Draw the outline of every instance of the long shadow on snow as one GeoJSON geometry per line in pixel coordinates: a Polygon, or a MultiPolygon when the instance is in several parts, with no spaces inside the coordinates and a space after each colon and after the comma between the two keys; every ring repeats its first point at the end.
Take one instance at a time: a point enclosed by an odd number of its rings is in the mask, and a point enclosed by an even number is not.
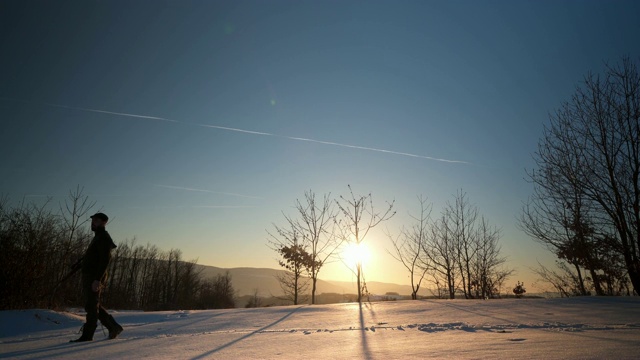
{"type": "Polygon", "coordinates": [[[212,314],[207,316],[203,316],[202,313],[192,317],[190,312],[186,314],[186,316],[180,318],[179,324],[174,324],[177,320],[170,318],[166,318],[154,323],[146,324],[157,326],[163,324],[167,324],[166,328],[161,328],[157,331],[160,333],[170,333],[175,332],[180,329],[187,327],[191,327],[199,323],[227,314],[228,313],[221,310],[221,312],[217,314],[212,314]]]}
{"type": "Polygon", "coordinates": [[[362,301],[359,304],[359,312],[360,330],[360,334],[363,358],[368,360],[373,358],[367,341],[365,330],[362,301]]]}
{"type": "MultiPolygon", "coordinates": [[[[67,339],[62,340],[60,344],[49,345],[39,348],[4,353],[0,352],[0,358],[10,358],[14,357],[34,355],[51,351],[56,351],[50,355],[60,356],[80,352],[86,350],[90,343],[92,351],[99,347],[117,344],[101,338],[99,328],[95,331],[97,336],[96,341],[89,343],[69,343],[67,339]]],[[[128,333],[127,330],[135,327],[152,326],[157,326],[166,322],[170,324],[172,320],[165,317],[142,324],[129,324],[129,319],[125,316],[119,316],[118,319],[123,326],[125,331],[121,337],[124,340],[137,340],[146,338],[147,336],[136,338],[127,337],[128,333]]],[[[192,326],[203,321],[226,314],[224,312],[199,319],[188,319],[188,315],[183,318],[188,322],[185,324],[181,324],[158,331],[154,331],[158,334],[170,333],[187,326],[192,326]]],[[[58,338],[77,337],[74,332],[73,336],[62,335],[58,334],[36,338],[22,339],[4,342],[8,344],[24,342],[31,342],[58,338]]]]}
{"type": "Polygon", "coordinates": [[[192,358],[192,360],[202,359],[236,344],[237,343],[248,338],[269,328],[276,325],[289,317],[303,307],[300,306],[287,313],[286,315],[270,324],[267,325],[261,328],[234,340],[220,346],[206,353],[200,355],[196,357],[192,358]]]}
{"type": "MultiPolygon", "coordinates": [[[[4,353],[0,353],[0,359],[5,358],[10,358],[26,356],[35,356],[32,358],[45,358],[53,356],[58,357],[64,357],[66,355],[77,354],[86,351],[91,353],[102,347],[111,346],[117,346],[117,341],[109,340],[106,339],[89,342],[75,343],[69,343],[67,338],[64,342],[33,349],[27,349],[4,353]],[[42,354],[51,351],[51,354],[42,354]]],[[[87,357],[91,357],[89,354],[87,357]]]]}

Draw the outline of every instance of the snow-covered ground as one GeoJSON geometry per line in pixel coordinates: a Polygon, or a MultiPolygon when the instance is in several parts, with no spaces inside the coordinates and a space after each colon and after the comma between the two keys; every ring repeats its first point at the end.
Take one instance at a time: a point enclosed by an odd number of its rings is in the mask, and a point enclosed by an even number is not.
{"type": "Polygon", "coordinates": [[[215,359],[334,359],[461,358],[488,359],[503,358],[574,359],[631,359],[640,357],[640,298],[589,298],[539,299],[398,301],[357,304],[345,304],[221,310],[153,312],[129,311],[111,312],[126,329],[117,340],[107,340],[99,325],[94,341],[87,343],[67,343],[78,336],[77,332],[83,321],[83,314],[74,312],[58,313],[46,310],[0,311],[0,358],[27,359],[39,358],[78,359],[98,358],[103,359],[215,359]]]}

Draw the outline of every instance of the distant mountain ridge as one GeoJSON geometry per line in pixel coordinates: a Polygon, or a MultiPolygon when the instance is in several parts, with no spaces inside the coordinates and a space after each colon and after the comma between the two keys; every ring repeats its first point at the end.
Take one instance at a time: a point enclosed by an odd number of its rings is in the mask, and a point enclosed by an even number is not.
{"type": "MultiPolygon", "coordinates": [[[[231,281],[237,296],[253,295],[257,289],[259,296],[265,297],[274,296],[279,296],[284,294],[276,277],[286,272],[283,270],[268,268],[253,268],[249,267],[227,268],[222,268],[204,265],[196,265],[204,278],[209,278],[224,274],[228,271],[231,276],[231,281]]],[[[357,293],[357,286],[355,282],[324,280],[318,278],[317,287],[317,294],[327,293],[348,294],[353,294],[357,293]]],[[[410,285],[399,285],[399,284],[368,281],[367,286],[370,293],[378,295],[383,295],[388,292],[393,292],[403,295],[410,295],[412,290],[410,285]]],[[[419,293],[423,295],[431,295],[427,290],[421,290],[419,293]]]]}

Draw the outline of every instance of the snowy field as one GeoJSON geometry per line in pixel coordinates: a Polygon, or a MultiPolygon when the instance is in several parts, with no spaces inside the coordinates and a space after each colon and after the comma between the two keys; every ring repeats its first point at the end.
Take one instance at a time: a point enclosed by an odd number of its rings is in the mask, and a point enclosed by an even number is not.
{"type": "Polygon", "coordinates": [[[631,359],[640,357],[640,298],[601,298],[589,297],[565,299],[513,299],[482,301],[470,300],[397,301],[359,304],[346,304],[196,311],[143,312],[133,311],[111,312],[126,329],[117,340],[107,340],[99,325],[93,343],[67,343],[79,336],[77,332],[83,321],[83,314],[75,312],[58,313],[46,310],[0,311],[0,358],[25,359],[45,358],[50,359],[141,359],[374,359],[425,358],[522,359],[527,358],[550,359],[631,359]]]}

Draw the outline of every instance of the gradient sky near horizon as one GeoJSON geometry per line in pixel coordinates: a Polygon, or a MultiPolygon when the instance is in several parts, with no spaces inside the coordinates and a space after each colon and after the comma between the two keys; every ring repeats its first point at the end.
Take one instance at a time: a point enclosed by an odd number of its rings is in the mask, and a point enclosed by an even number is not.
{"type": "MultiPolygon", "coordinates": [[[[24,200],[40,203],[50,197],[55,208],[77,184],[112,220],[108,229],[117,242],[136,237],[138,243],[183,250],[184,258],[219,267],[278,267],[275,253],[267,247],[267,231],[284,220],[282,213],[293,215],[293,203],[308,190],[321,194],[346,195],[350,184],[358,195],[371,192],[378,208],[394,199],[397,215],[366,238],[372,254],[366,269],[367,280],[409,284],[406,271],[386,253],[392,246],[383,231],[397,234],[419,210],[418,194],[432,201],[434,217],[460,188],[490,222],[502,229],[502,249],[517,272],[510,280],[535,281],[529,268],[553,261],[547,252],[517,228],[516,219],[533,188],[524,180],[548,115],[569,99],[587,72],[602,73],[606,62],[615,63],[624,55],[640,58],[640,1],[130,1],[0,2],[0,192],[14,204],[24,200]]],[[[330,265],[320,278],[350,281],[354,276],[340,263],[330,265]]]]}

